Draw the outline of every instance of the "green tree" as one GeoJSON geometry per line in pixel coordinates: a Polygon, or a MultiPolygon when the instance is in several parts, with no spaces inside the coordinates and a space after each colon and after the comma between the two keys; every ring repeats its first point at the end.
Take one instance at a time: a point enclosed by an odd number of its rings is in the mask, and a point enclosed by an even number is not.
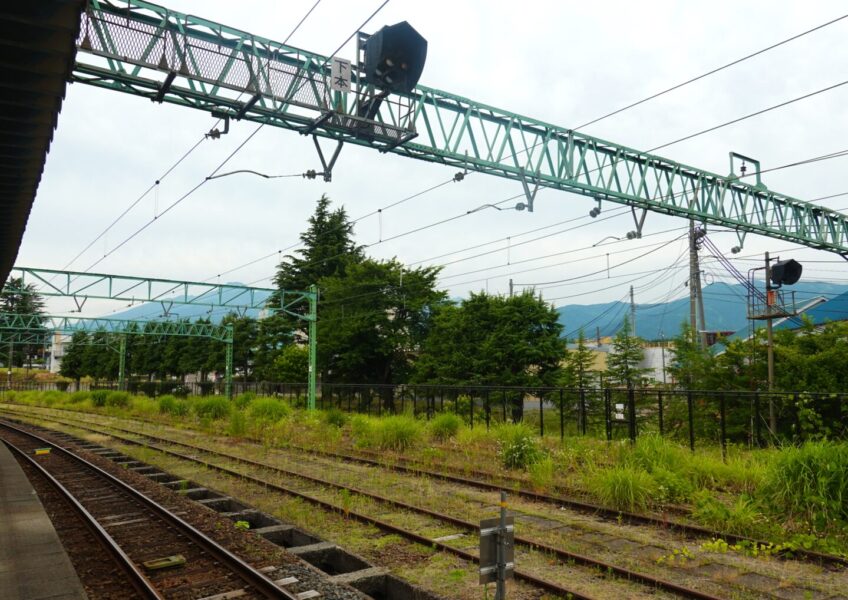
{"type": "MultiPolygon", "coordinates": [[[[561,361],[565,353],[565,342],[560,337],[562,329],[556,310],[528,291],[513,297],[493,296],[483,293],[473,294],[459,305],[441,306],[435,313],[431,330],[423,345],[415,369],[414,379],[418,382],[429,383],[525,386],[553,385],[561,375],[561,361]]],[[[513,420],[520,420],[523,414],[523,401],[519,393],[513,399],[513,420]]]]}
{"type": "MultiPolygon", "coordinates": [[[[269,297],[268,306],[278,308],[282,305],[282,290],[307,291],[311,285],[318,284],[324,278],[344,278],[348,267],[363,261],[363,250],[353,242],[353,227],[344,208],[332,209],[330,200],[325,194],[318,201],[314,212],[308,221],[308,227],[300,236],[303,247],[291,255],[287,255],[278,266],[274,281],[277,292],[269,297]]],[[[301,340],[307,336],[308,322],[288,314],[276,313],[264,319],[259,327],[256,360],[257,369],[263,377],[269,375],[277,356],[292,340],[295,332],[301,340]]],[[[294,313],[305,314],[308,308],[305,302],[288,308],[294,313]]],[[[321,288],[321,300],[327,296],[321,288]]],[[[319,315],[323,312],[319,302],[319,315]]]]}
{"type": "Polygon", "coordinates": [[[321,279],[319,283],[323,300],[319,309],[318,334],[318,369],[328,381],[367,383],[401,383],[408,381],[413,359],[429,330],[434,307],[445,301],[445,293],[436,289],[436,279],[440,268],[430,267],[409,270],[395,260],[383,261],[366,259],[346,265],[344,274],[321,279]]]}
{"type": "Polygon", "coordinates": [[[576,348],[568,351],[565,357],[565,364],[563,382],[566,386],[582,388],[587,387],[593,378],[591,374],[595,359],[595,354],[587,347],[584,331],[580,328],[576,348]]]}
{"type": "Polygon", "coordinates": [[[74,333],[69,342],[65,345],[60,367],[60,374],[64,377],[76,380],[77,390],[79,387],[81,378],[87,374],[83,371],[84,363],[84,350],[88,341],[88,334],[82,330],[74,333]]]}
{"type": "Polygon", "coordinates": [[[707,348],[702,348],[698,333],[690,327],[689,323],[683,322],[678,336],[674,338],[671,350],[672,359],[668,367],[668,371],[679,386],[688,389],[713,389],[716,385],[716,360],[707,348]]]}
{"type": "MultiPolygon", "coordinates": [[[[43,317],[44,313],[44,299],[38,294],[34,284],[24,284],[22,278],[10,278],[0,293],[0,312],[8,314],[43,317]]],[[[11,366],[23,367],[28,357],[30,359],[37,347],[30,345],[19,345],[4,348],[5,357],[11,357],[11,366]]],[[[33,333],[40,330],[46,333],[46,329],[41,328],[34,330],[5,330],[9,333],[24,332],[33,333]]],[[[41,324],[44,318],[40,318],[36,321],[41,324]]],[[[9,358],[5,358],[5,362],[10,363],[9,358]]]]}
{"type": "Polygon", "coordinates": [[[270,379],[277,382],[292,383],[302,383],[306,382],[308,375],[309,352],[306,346],[294,344],[289,344],[278,353],[270,372],[270,379]]]}
{"type": "Polygon", "coordinates": [[[629,319],[626,315],[623,323],[613,340],[612,349],[607,358],[607,378],[612,384],[625,385],[629,388],[633,388],[649,370],[637,367],[644,357],[641,339],[632,335],[632,329],[629,319]]]}

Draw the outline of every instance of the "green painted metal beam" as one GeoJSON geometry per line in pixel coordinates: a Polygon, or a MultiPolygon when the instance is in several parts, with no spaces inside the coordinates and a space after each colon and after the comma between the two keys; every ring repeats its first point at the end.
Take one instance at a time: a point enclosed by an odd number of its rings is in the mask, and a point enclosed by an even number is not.
{"type": "MultiPolygon", "coordinates": [[[[73,81],[293,130],[519,181],[528,191],[537,185],[738,230],[741,241],[748,232],[848,255],[848,216],[768,189],[761,183],[750,184],[734,175],[720,175],[421,85],[408,95],[389,95],[372,120],[358,116],[356,94],[337,94],[330,92],[328,58],[223,25],[139,0],[91,0],[81,28],[73,81]]],[[[354,89],[361,89],[355,76],[354,89]]]]}

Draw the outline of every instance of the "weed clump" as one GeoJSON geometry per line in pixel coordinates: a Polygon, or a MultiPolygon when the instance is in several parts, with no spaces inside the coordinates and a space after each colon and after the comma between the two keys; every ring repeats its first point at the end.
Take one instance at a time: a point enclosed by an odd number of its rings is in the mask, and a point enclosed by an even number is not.
{"type": "Polygon", "coordinates": [[[231,412],[229,423],[227,430],[228,435],[235,437],[241,437],[245,435],[247,427],[246,426],[246,418],[244,412],[236,410],[231,412]]]}
{"type": "Polygon", "coordinates": [[[109,407],[120,408],[127,408],[130,403],[130,393],[119,391],[108,392],[105,401],[105,405],[109,407]]]}
{"type": "Polygon", "coordinates": [[[544,455],[533,432],[528,426],[521,423],[501,426],[497,432],[499,445],[498,454],[504,467],[515,469],[526,469],[543,458],[544,455]]]}
{"type": "Polygon", "coordinates": [[[378,422],[376,428],[376,438],[377,444],[381,449],[401,451],[405,450],[413,446],[420,440],[422,432],[421,424],[413,418],[405,415],[399,415],[382,418],[378,422]]]}
{"type": "Polygon", "coordinates": [[[704,490],[696,495],[695,502],[696,507],[692,514],[695,519],[708,527],[734,534],[747,535],[752,535],[757,533],[764,522],[765,518],[750,498],[745,495],[738,497],[732,505],[726,505],[717,499],[708,491],[704,490]]]}
{"type": "Polygon", "coordinates": [[[460,417],[451,413],[442,413],[434,418],[429,424],[430,434],[433,438],[439,441],[444,441],[455,437],[459,431],[463,423],[460,417]]]}
{"type": "Polygon", "coordinates": [[[630,511],[647,508],[655,493],[656,483],[649,473],[640,467],[617,466],[607,469],[601,469],[594,472],[589,479],[589,487],[603,504],[617,509],[630,511]]]}
{"type": "Polygon", "coordinates": [[[111,391],[108,390],[95,390],[91,392],[91,401],[93,406],[100,408],[105,406],[108,397],[111,391]]]}
{"type": "Polygon", "coordinates": [[[182,399],[178,399],[172,395],[167,394],[159,397],[158,402],[159,412],[163,414],[167,414],[171,416],[180,417],[186,416],[189,412],[189,405],[187,401],[182,399]]]}
{"type": "Polygon", "coordinates": [[[256,398],[256,394],[252,392],[245,392],[238,395],[234,398],[233,402],[236,408],[240,410],[246,409],[256,398]]]}
{"type": "Polygon", "coordinates": [[[807,442],[803,446],[785,448],[774,457],[767,470],[762,491],[772,506],[790,516],[800,520],[815,531],[824,531],[837,523],[848,524],[848,444],[828,441],[807,442]]]}
{"type": "Polygon", "coordinates": [[[90,398],[90,393],[86,391],[77,391],[70,394],[68,401],[72,404],[78,404],[90,398]]]}
{"type": "Polygon", "coordinates": [[[225,418],[231,413],[231,404],[225,397],[210,397],[197,400],[194,404],[194,410],[197,416],[202,419],[216,420],[225,418]]]}
{"type": "Polygon", "coordinates": [[[334,427],[341,428],[347,423],[347,416],[344,412],[337,408],[328,409],[324,414],[324,422],[334,427]]]}
{"type": "Polygon", "coordinates": [[[274,398],[260,398],[252,401],[249,410],[250,416],[255,419],[272,422],[276,422],[284,418],[290,414],[290,409],[288,405],[281,401],[274,398]]]}

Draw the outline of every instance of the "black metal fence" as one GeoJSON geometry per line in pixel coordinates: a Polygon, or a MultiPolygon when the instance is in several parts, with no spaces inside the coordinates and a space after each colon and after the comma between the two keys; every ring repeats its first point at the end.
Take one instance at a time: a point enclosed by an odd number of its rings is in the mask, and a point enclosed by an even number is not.
{"type": "MultiPolygon", "coordinates": [[[[651,432],[676,439],[694,448],[700,443],[725,445],[729,443],[762,447],[778,441],[807,439],[815,437],[848,438],[848,394],[683,390],[651,388],[629,389],[477,386],[337,384],[324,383],[318,387],[317,408],[373,415],[410,414],[428,419],[443,411],[460,415],[470,427],[494,427],[501,423],[523,421],[544,436],[590,436],[609,440],[622,439],[635,440],[638,435],[651,432]],[[769,426],[772,412],[776,423],[774,430],[769,426]]],[[[234,394],[249,392],[286,398],[295,404],[306,405],[307,384],[256,382],[233,382],[234,394]]],[[[145,382],[146,386],[128,390],[153,396],[169,393],[200,395],[223,394],[223,385],[218,383],[145,382]]],[[[41,390],[58,389],[57,384],[23,383],[11,386],[16,390],[41,390]]],[[[117,383],[83,385],[83,389],[117,389],[117,383]]]]}

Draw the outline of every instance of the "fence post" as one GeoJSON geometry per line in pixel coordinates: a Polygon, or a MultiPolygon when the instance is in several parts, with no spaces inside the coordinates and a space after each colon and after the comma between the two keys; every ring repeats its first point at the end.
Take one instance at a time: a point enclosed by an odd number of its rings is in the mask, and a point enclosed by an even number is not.
{"type": "Polygon", "coordinates": [[[587,427],[586,402],[586,397],[585,390],[581,385],[579,394],[580,398],[579,419],[579,425],[581,433],[584,437],[586,435],[587,427]]]}
{"type": "Polygon", "coordinates": [[[605,425],[607,441],[612,441],[612,437],[611,408],[611,390],[608,388],[604,390],[605,421],[605,425]]]}
{"type": "Polygon", "coordinates": [[[636,429],[636,420],[635,397],[635,392],[633,388],[629,386],[628,391],[628,398],[629,408],[628,406],[629,435],[631,443],[635,444],[637,432],[636,429]]]}
{"type": "Polygon", "coordinates": [[[490,391],[487,389],[485,392],[485,419],[487,431],[490,429],[490,391]]]}
{"type": "Polygon", "coordinates": [[[725,396],[723,392],[720,392],[719,398],[720,408],[720,424],[721,448],[723,461],[726,462],[727,457],[726,454],[727,450],[726,445],[726,413],[725,396]]]}
{"type": "Polygon", "coordinates": [[[660,436],[664,436],[664,426],[663,403],[663,395],[662,391],[657,391],[658,405],[659,432],[660,436]]]}
{"type": "Polygon", "coordinates": [[[470,414],[470,428],[473,429],[474,425],[474,394],[472,393],[467,396],[469,396],[469,400],[470,408],[469,406],[470,414]]]}
{"type": "Polygon", "coordinates": [[[759,448],[763,446],[761,432],[761,428],[760,399],[759,392],[755,392],[754,400],[755,416],[754,428],[755,442],[759,448]]]}
{"type": "Polygon", "coordinates": [[[690,449],[693,453],[695,449],[694,417],[693,410],[693,399],[691,390],[687,390],[687,407],[688,413],[689,431],[689,435],[690,449]]]}
{"type": "MultiPolygon", "coordinates": [[[[803,441],[803,435],[800,416],[799,402],[800,398],[799,394],[797,392],[793,394],[793,400],[795,411],[796,424],[798,439],[803,441]]],[[[814,406],[821,406],[819,402],[819,397],[817,396],[814,400],[814,406]]]]}
{"type": "Polygon", "coordinates": [[[560,430],[560,434],[561,442],[564,441],[564,406],[563,391],[561,387],[559,390],[559,396],[560,430]]]}
{"type": "Polygon", "coordinates": [[[502,390],[502,423],[506,423],[506,413],[507,407],[506,390],[502,390]]]}
{"type": "Polygon", "coordinates": [[[544,438],[544,411],[543,407],[544,403],[544,392],[539,392],[540,426],[540,437],[544,438]]]}

